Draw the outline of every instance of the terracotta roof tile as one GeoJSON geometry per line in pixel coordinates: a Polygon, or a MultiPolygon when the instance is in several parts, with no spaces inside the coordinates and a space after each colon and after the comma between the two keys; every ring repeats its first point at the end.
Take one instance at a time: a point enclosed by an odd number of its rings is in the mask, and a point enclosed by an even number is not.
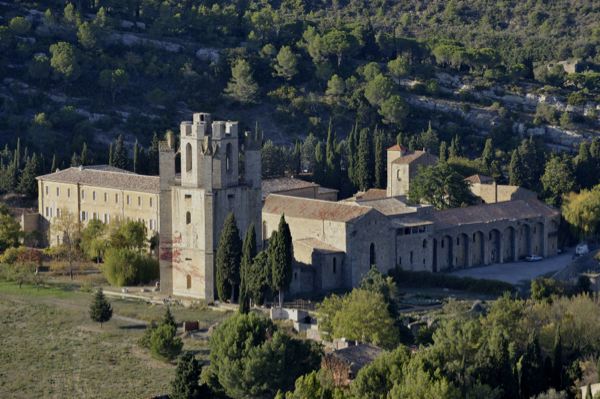
{"type": "Polygon", "coordinates": [[[407,151],[407,148],[398,144],[395,144],[387,149],[387,151],[407,151]]]}
{"type": "Polygon", "coordinates": [[[267,197],[270,194],[288,191],[289,190],[294,190],[313,187],[318,187],[318,184],[300,179],[293,178],[289,177],[283,177],[279,178],[265,179],[261,183],[263,199],[267,197]]]}
{"type": "Polygon", "coordinates": [[[78,184],[89,186],[153,193],[158,194],[160,191],[159,180],[159,176],[151,176],[141,175],[107,165],[92,165],[94,166],[73,167],[37,177],[38,180],[52,182],[78,184]]]}
{"type": "Polygon", "coordinates": [[[485,184],[489,184],[493,183],[494,179],[492,177],[479,174],[476,174],[463,179],[470,182],[474,184],[478,183],[485,184]]]}
{"type": "Polygon", "coordinates": [[[271,194],[266,199],[263,208],[263,212],[273,214],[285,214],[286,216],[310,219],[338,221],[339,222],[349,222],[362,216],[372,211],[371,207],[362,206],[349,203],[345,203],[281,195],[271,194]]]}
{"type": "Polygon", "coordinates": [[[547,205],[536,199],[529,199],[525,200],[518,200],[487,204],[476,205],[463,208],[456,208],[434,212],[431,217],[436,226],[436,230],[441,230],[455,227],[459,225],[487,223],[503,220],[510,220],[542,217],[551,217],[559,215],[559,211],[547,205]]]}
{"type": "Polygon", "coordinates": [[[423,151],[416,151],[414,152],[403,156],[396,159],[391,163],[398,164],[409,164],[414,162],[420,159],[433,163],[437,162],[438,158],[430,153],[423,151]]]}

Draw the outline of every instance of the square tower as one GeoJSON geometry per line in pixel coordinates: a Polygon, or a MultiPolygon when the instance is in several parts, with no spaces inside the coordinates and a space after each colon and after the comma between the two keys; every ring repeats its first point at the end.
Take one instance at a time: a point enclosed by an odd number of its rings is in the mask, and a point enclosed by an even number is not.
{"type": "Polygon", "coordinates": [[[261,190],[260,146],[251,138],[239,136],[238,122],[224,121],[212,121],[211,114],[195,113],[191,121],[182,122],[180,130],[181,178],[174,177],[174,150],[166,147],[160,152],[161,160],[160,165],[161,189],[168,186],[168,193],[161,191],[161,200],[168,197],[162,204],[161,214],[166,219],[161,221],[161,226],[168,226],[161,235],[160,252],[161,291],[170,294],[209,300],[215,299],[214,283],[216,250],[224,221],[229,213],[233,213],[242,236],[253,224],[257,237],[257,245],[262,243],[260,226],[262,205],[261,190]],[[240,139],[244,139],[244,151],[245,169],[240,166],[240,139]],[[239,174],[241,169],[245,170],[244,175],[239,174]]]}

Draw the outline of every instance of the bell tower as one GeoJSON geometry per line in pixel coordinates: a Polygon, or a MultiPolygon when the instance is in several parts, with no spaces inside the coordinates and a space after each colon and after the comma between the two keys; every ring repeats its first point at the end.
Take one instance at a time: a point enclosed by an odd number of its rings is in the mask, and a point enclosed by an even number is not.
{"type": "Polygon", "coordinates": [[[206,143],[210,143],[211,127],[211,115],[206,113],[194,113],[192,121],[185,121],[180,124],[180,140],[181,162],[181,183],[183,187],[197,188],[201,187],[203,182],[203,176],[202,163],[200,157],[203,152],[203,147],[206,143]]]}

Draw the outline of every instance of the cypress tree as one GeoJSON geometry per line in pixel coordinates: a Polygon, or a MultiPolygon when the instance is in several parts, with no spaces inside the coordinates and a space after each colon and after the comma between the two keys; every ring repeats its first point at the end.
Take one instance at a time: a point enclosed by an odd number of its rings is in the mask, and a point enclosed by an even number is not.
{"type": "Polygon", "coordinates": [[[117,138],[115,144],[113,152],[113,166],[122,169],[127,169],[128,163],[127,151],[124,145],[124,139],[121,133],[117,138]]]}
{"type": "Polygon", "coordinates": [[[454,136],[454,137],[451,141],[450,146],[448,152],[448,157],[450,158],[454,158],[459,156],[460,154],[460,140],[458,136],[454,136]]]}
{"type": "Polygon", "coordinates": [[[348,177],[352,184],[356,185],[356,155],[357,147],[356,134],[357,125],[355,124],[352,128],[348,136],[347,141],[347,160],[348,164],[347,171],[348,177]]]}
{"type": "Polygon", "coordinates": [[[315,163],[313,173],[313,179],[316,183],[321,184],[325,184],[327,173],[326,169],[327,165],[323,148],[323,144],[319,141],[315,148],[315,156],[314,154],[315,163]]]}
{"type": "Polygon", "coordinates": [[[50,172],[53,173],[55,172],[58,167],[57,162],[57,158],[55,152],[53,155],[51,167],[50,172]]]}
{"type": "Polygon", "coordinates": [[[272,235],[269,247],[269,255],[272,272],[272,288],[279,291],[279,306],[282,307],[284,295],[284,291],[288,289],[291,282],[292,276],[293,249],[292,244],[292,238],[289,226],[285,220],[285,215],[281,215],[277,233],[272,235]]]}
{"type": "Polygon", "coordinates": [[[486,173],[491,174],[492,167],[492,163],[494,159],[494,155],[493,142],[491,138],[487,138],[485,142],[484,148],[481,155],[481,161],[486,171],[486,173]]]}
{"type": "Polygon", "coordinates": [[[21,149],[20,136],[17,140],[16,147],[14,151],[13,161],[14,167],[15,170],[19,170],[19,169],[21,165],[21,149]]]}
{"type": "Polygon", "coordinates": [[[374,138],[374,165],[375,187],[378,188],[385,188],[386,182],[386,164],[384,142],[384,134],[376,128],[374,138]]]}
{"type": "Polygon", "coordinates": [[[242,253],[240,267],[240,296],[239,303],[240,307],[239,309],[241,313],[248,313],[250,307],[248,291],[248,280],[253,260],[256,255],[257,251],[256,236],[254,224],[252,222],[245,235],[242,248],[242,253]]]}
{"type": "Polygon", "coordinates": [[[448,157],[447,143],[444,141],[443,140],[440,144],[439,155],[439,161],[442,162],[446,162],[448,157]]]}
{"type": "Polygon", "coordinates": [[[150,175],[158,175],[159,171],[158,172],[159,166],[158,168],[159,158],[159,140],[158,136],[156,132],[154,132],[150,147],[149,146],[147,157],[147,173],[150,175]]]}
{"type": "Polygon", "coordinates": [[[168,398],[175,399],[191,399],[200,398],[200,392],[199,379],[201,370],[201,366],[192,353],[188,352],[182,355],[178,362],[174,379],[171,383],[171,392],[168,398]]]}
{"type": "Polygon", "coordinates": [[[402,132],[399,132],[396,136],[396,143],[397,145],[402,147],[403,145],[403,136],[402,132]]]}
{"type": "Polygon", "coordinates": [[[105,322],[109,321],[112,316],[112,308],[110,304],[106,299],[103,293],[102,288],[99,288],[96,293],[90,307],[90,316],[93,321],[98,322],[102,325],[105,322]]]}
{"type": "Polygon", "coordinates": [[[139,163],[138,165],[139,159],[139,144],[137,139],[136,138],[133,149],[133,172],[135,173],[139,173],[139,163]]]}
{"type": "Polygon", "coordinates": [[[114,166],[114,155],[113,144],[112,141],[109,145],[109,152],[108,159],[108,163],[110,166],[114,166]]]}
{"type": "Polygon", "coordinates": [[[508,169],[509,175],[509,184],[518,186],[522,185],[524,181],[523,170],[523,165],[521,157],[519,152],[516,148],[512,153],[511,158],[508,169]]]}
{"type": "Polygon", "coordinates": [[[557,326],[554,343],[552,365],[552,379],[554,388],[559,391],[564,388],[563,367],[563,363],[562,354],[563,350],[562,345],[562,339],[560,331],[560,326],[557,326]]]}
{"type": "Polygon", "coordinates": [[[35,153],[30,157],[28,158],[26,162],[20,177],[17,189],[22,194],[26,195],[31,198],[37,197],[37,189],[38,187],[36,177],[39,173],[40,169],[39,166],[38,159],[35,153]]]}
{"type": "Polygon", "coordinates": [[[338,154],[336,150],[337,142],[335,135],[332,131],[332,123],[330,118],[326,146],[326,177],[325,182],[328,187],[339,187],[341,172],[339,158],[338,154]]]}
{"type": "Polygon", "coordinates": [[[368,129],[365,128],[360,131],[359,142],[357,150],[356,179],[356,184],[361,191],[365,191],[372,187],[373,177],[373,166],[372,168],[373,161],[372,146],[368,129]]]}
{"type": "Polygon", "coordinates": [[[76,167],[81,165],[80,159],[78,154],[74,152],[72,155],[71,160],[71,167],[76,167]]]}
{"type": "Polygon", "coordinates": [[[89,157],[89,153],[87,145],[84,141],[80,157],[80,164],[84,166],[89,164],[90,162],[89,157]]]}
{"type": "Polygon", "coordinates": [[[235,298],[235,289],[237,284],[239,284],[240,270],[241,245],[239,233],[236,223],[235,217],[233,213],[229,213],[226,218],[221,233],[217,249],[216,262],[216,282],[218,298],[224,302],[227,298],[228,293],[230,293],[230,299],[232,303],[235,298]]]}

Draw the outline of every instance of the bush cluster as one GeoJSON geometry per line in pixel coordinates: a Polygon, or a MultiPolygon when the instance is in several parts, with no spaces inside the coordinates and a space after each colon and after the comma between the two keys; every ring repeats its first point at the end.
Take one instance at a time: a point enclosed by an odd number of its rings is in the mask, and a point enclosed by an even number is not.
{"type": "Polygon", "coordinates": [[[133,250],[125,248],[112,248],[106,251],[102,271],[104,275],[110,284],[116,286],[120,286],[133,285],[147,283],[159,277],[159,266],[157,260],[148,255],[139,253],[133,250]]]}

